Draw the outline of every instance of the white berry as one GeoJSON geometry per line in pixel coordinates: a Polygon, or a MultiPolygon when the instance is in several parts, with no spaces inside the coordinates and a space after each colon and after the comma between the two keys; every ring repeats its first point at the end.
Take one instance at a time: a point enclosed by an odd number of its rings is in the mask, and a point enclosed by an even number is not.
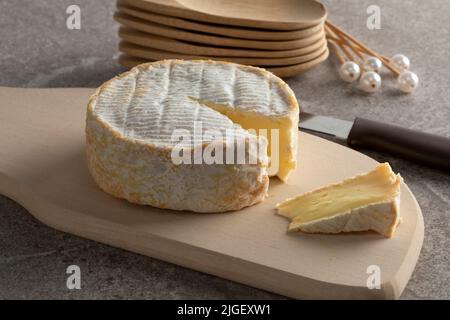
{"type": "Polygon", "coordinates": [[[346,62],[342,64],[339,70],[339,74],[342,80],[343,80],[350,83],[355,81],[359,78],[360,74],[360,68],[358,64],[352,61],[346,61],[346,62]]]}
{"type": "Polygon", "coordinates": [[[402,92],[409,93],[413,92],[418,86],[419,84],[419,80],[418,76],[414,73],[410,71],[403,71],[398,78],[398,87],[402,92]]]}
{"type": "Polygon", "coordinates": [[[397,54],[393,57],[392,58],[392,62],[396,68],[397,67],[400,71],[404,71],[409,69],[410,67],[410,61],[408,57],[402,54],[397,54]]]}
{"type": "Polygon", "coordinates": [[[366,92],[370,93],[374,93],[378,91],[378,90],[381,86],[381,78],[379,74],[373,71],[368,71],[363,73],[360,79],[360,89],[366,92]]]}
{"type": "Polygon", "coordinates": [[[363,65],[363,69],[366,71],[374,71],[374,72],[378,73],[381,71],[383,64],[381,60],[375,57],[370,57],[366,58],[363,65]]]}

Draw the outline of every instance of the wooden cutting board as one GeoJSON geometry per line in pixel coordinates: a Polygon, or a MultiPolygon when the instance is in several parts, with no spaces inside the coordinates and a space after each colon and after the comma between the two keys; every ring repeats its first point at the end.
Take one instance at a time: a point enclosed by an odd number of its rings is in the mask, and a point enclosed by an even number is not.
{"type": "Polygon", "coordinates": [[[127,42],[146,47],[184,54],[210,56],[242,57],[259,58],[282,58],[299,56],[310,53],[318,49],[327,42],[325,34],[321,39],[306,47],[296,49],[275,51],[273,50],[261,50],[247,49],[231,48],[215,46],[202,45],[171,38],[164,37],[142,32],[128,28],[122,27],[119,30],[119,37],[127,42]]]}
{"type": "Polygon", "coordinates": [[[283,184],[275,178],[271,180],[268,198],[262,203],[238,212],[219,214],[182,213],[131,204],[108,195],[98,188],[87,171],[84,147],[84,128],[86,103],[93,89],[28,89],[0,88],[0,192],[21,204],[41,222],[59,230],[235,281],[295,298],[399,298],[414,268],[422,245],[424,230],[422,214],[414,196],[406,185],[402,184],[401,205],[402,222],[394,239],[387,239],[374,233],[357,233],[337,235],[287,234],[288,220],[275,214],[274,205],[285,198],[370,170],[376,165],[375,161],[355,151],[304,133],[299,134],[299,167],[293,174],[288,184],[283,184]],[[367,290],[367,267],[377,265],[381,271],[381,289],[367,290]]]}
{"type": "Polygon", "coordinates": [[[326,17],[326,8],[318,2],[313,0],[241,0],[237,1],[221,0],[124,0],[125,3],[135,7],[165,15],[178,17],[198,21],[256,28],[279,30],[294,30],[312,26],[325,21],[326,17]]]}
{"type": "Polygon", "coordinates": [[[307,54],[295,57],[279,58],[253,58],[231,57],[223,57],[207,56],[183,54],[145,47],[129,43],[123,41],[119,43],[119,51],[124,53],[130,55],[145,59],[153,60],[176,59],[207,59],[227,61],[235,63],[242,64],[266,67],[269,66],[284,66],[304,63],[315,59],[324,53],[327,49],[327,43],[323,43],[323,45],[316,50],[307,54]]]}
{"type": "Polygon", "coordinates": [[[188,41],[192,42],[218,46],[241,48],[246,48],[262,50],[286,50],[302,48],[312,44],[322,38],[325,34],[323,29],[320,30],[304,38],[292,40],[275,41],[253,40],[224,37],[196,32],[179,29],[147,21],[124,14],[120,12],[116,12],[114,15],[114,19],[122,25],[129,28],[148,33],[166,37],[188,41]]]}
{"type": "Polygon", "coordinates": [[[235,38],[258,40],[273,40],[277,41],[284,40],[293,40],[303,38],[312,35],[323,28],[323,22],[308,28],[289,31],[279,31],[261,30],[242,27],[241,28],[237,27],[214,24],[203,23],[159,14],[126,5],[125,1],[119,0],[117,5],[118,10],[128,15],[148,21],[181,29],[196,31],[235,38]]]}
{"type": "MultiPolygon", "coordinates": [[[[276,67],[270,67],[264,68],[271,72],[280,77],[289,77],[297,75],[307,71],[312,68],[316,66],[327,59],[329,54],[328,47],[323,53],[316,58],[307,62],[292,65],[276,67]]],[[[158,61],[155,59],[147,59],[136,57],[131,55],[121,54],[118,60],[120,64],[128,68],[131,68],[139,64],[151,61],[158,61]]],[[[219,60],[224,60],[223,58],[219,60]]]]}

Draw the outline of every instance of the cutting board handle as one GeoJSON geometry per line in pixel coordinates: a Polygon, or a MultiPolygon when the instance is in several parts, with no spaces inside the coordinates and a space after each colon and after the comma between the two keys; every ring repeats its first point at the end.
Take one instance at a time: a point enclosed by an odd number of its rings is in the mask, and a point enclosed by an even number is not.
{"type": "Polygon", "coordinates": [[[438,168],[450,172],[450,139],[448,138],[404,128],[390,124],[382,123],[357,117],[347,139],[348,144],[353,147],[363,147],[395,155],[411,161],[418,162],[434,168],[438,168]]]}

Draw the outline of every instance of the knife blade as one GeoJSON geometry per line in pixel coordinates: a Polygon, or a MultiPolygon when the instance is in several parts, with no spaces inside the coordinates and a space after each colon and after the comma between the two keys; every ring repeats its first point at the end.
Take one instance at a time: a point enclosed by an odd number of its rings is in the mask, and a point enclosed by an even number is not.
{"type": "Polygon", "coordinates": [[[349,146],[355,148],[365,148],[386,153],[435,168],[444,170],[450,173],[450,138],[440,136],[413,130],[390,124],[356,117],[354,121],[348,121],[326,116],[310,114],[301,112],[299,128],[304,131],[332,136],[344,141],[349,146]]]}

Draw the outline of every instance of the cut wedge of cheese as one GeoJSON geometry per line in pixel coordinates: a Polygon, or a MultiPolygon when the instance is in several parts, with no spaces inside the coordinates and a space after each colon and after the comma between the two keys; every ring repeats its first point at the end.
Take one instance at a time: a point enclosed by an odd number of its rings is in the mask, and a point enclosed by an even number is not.
{"type": "Polygon", "coordinates": [[[394,173],[388,163],[378,165],[373,171],[353,177],[338,183],[326,186],[285,201],[277,205],[278,214],[290,219],[289,231],[301,231],[311,233],[334,233],[372,230],[388,237],[392,237],[399,222],[400,186],[402,179],[400,175],[394,173]]]}
{"type": "Polygon", "coordinates": [[[223,62],[197,60],[193,61],[166,60],[141,65],[103,84],[90,99],[87,112],[86,136],[88,167],[97,184],[106,192],[134,203],[151,205],[156,207],[199,212],[220,212],[240,209],[262,201],[266,195],[269,183],[268,174],[267,139],[250,129],[279,129],[284,139],[279,158],[279,170],[273,172],[285,180],[295,166],[299,109],[294,94],[282,80],[263,69],[223,62]],[[226,155],[219,155],[220,150],[232,149],[237,160],[239,146],[243,146],[245,162],[226,162],[226,155]],[[174,161],[174,154],[188,154],[191,163],[174,161]],[[222,163],[201,161],[207,152],[216,159],[224,159],[222,163]],[[233,144],[225,135],[232,130],[234,137],[233,144]],[[183,132],[174,139],[174,131],[183,132]],[[195,161],[200,153],[200,163],[195,161]]]}
{"type": "Polygon", "coordinates": [[[290,174],[296,167],[297,140],[298,132],[298,112],[282,116],[276,114],[271,114],[257,109],[253,110],[238,106],[230,106],[217,104],[213,102],[201,100],[201,102],[207,106],[225,115],[234,122],[239,124],[245,129],[251,130],[254,129],[256,134],[261,134],[268,140],[268,155],[270,158],[270,164],[268,171],[270,176],[277,175],[282,181],[286,182],[290,174]]]}

